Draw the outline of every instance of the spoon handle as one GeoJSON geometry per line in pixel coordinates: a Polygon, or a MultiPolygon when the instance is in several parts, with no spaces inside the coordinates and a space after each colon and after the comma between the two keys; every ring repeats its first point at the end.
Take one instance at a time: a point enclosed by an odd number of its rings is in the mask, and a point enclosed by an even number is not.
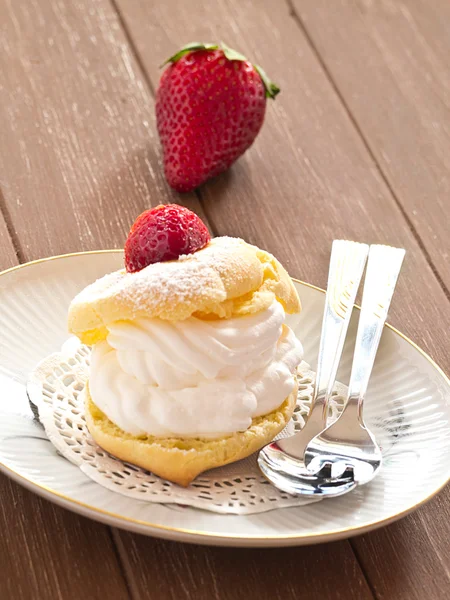
{"type": "Polygon", "coordinates": [[[356,295],[365,265],[369,248],[368,245],[350,241],[336,240],[332,246],[327,288],[320,341],[315,385],[310,412],[304,427],[293,436],[279,440],[277,443],[282,451],[303,461],[305,450],[310,440],[326,428],[329,399],[331,395],[356,295]]]}
{"type": "Polygon", "coordinates": [[[316,380],[309,420],[316,421],[322,430],[326,425],[328,402],[335,380],[353,308],[356,295],[364,269],[369,248],[367,244],[341,240],[333,241],[330,263],[324,312],[320,342],[316,375],[316,380]]]}
{"type": "Polygon", "coordinates": [[[372,245],[370,249],[362,302],[349,386],[348,399],[344,413],[356,408],[358,417],[362,422],[362,411],[363,399],[366,392],[386,319],[406,250],[382,245],[372,245]]]}

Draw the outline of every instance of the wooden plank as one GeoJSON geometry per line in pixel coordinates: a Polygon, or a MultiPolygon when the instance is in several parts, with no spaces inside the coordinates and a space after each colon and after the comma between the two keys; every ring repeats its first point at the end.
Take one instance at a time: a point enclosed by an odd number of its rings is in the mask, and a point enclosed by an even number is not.
{"type": "Polygon", "coordinates": [[[319,600],[341,598],[347,600],[364,600],[372,597],[365,580],[352,554],[348,543],[344,542],[308,547],[273,549],[240,549],[194,546],[141,537],[121,532],[119,546],[128,569],[135,573],[134,595],[138,598],[152,598],[159,600],[211,600],[242,600],[246,599],[271,600],[275,599],[294,600],[301,598],[319,600]]]}
{"type": "MultiPolygon", "coordinates": [[[[129,49],[115,13],[107,0],[97,1],[43,3],[36,0],[20,0],[2,5],[1,21],[4,29],[0,42],[2,144],[9,152],[1,152],[0,163],[4,200],[23,247],[24,257],[28,260],[48,255],[84,250],[122,246],[133,220],[144,208],[177,198],[166,185],[160,165],[159,148],[154,126],[153,101],[129,49]]],[[[199,208],[194,195],[184,199],[184,203],[199,208]]]]}
{"type": "Polygon", "coordinates": [[[450,238],[449,234],[450,186],[450,74],[449,67],[450,45],[450,3],[446,1],[409,0],[405,2],[354,0],[340,0],[331,3],[326,0],[293,0],[293,6],[322,58],[330,75],[344,100],[402,207],[421,240],[446,286],[450,291],[450,238]]]}
{"type": "MultiPolygon", "coordinates": [[[[326,280],[327,261],[331,239],[341,237],[400,245],[408,249],[407,259],[391,314],[391,320],[430,352],[449,371],[450,359],[442,333],[450,325],[450,306],[443,291],[371,155],[297,24],[277,2],[234,1],[213,5],[205,1],[160,3],[122,0],[119,4],[123,19],[155,87],[159,79],[158,64],[176,48],[192,39],[209,41],[220,39],[246,53],[263,66],[282,87],[282,94],[268,108],[266,124],[255,145],[231,171],[202,188],[205,207],[217,231],[240,236],[270,249],[288,265],[293,275],[323,286],[326,280]]],[[[450,492],[447,488],[436,501],[396,525],[352,542],[372,586],[386,592],[385,597],[418,597],[417,591],[427,587],[430,598],[440,598],[447,582],[445,559],[449,551],[450,526],[446,513],[450,492]],[[402,573],[402,596],[397,596],[396,569],[390,569],[389,559],[402,573]],[[396,544],[410,551],[393,560],[396,544]],[[377,568],[368,569],[374,550],[378,553],[377,568]],[[428,533],[432,522],[439,522],[431,541],[428,533]]],[[[145,555],[146,541],[141,542],[139,555],[145,555]]]]}
{"type": "Polygon", "coordinates": [[[128,590],[108,527],[85,519],[47,502],[1,475],[0,480],[0,525],[2,533],[0,537],[0,566],[1,598],[5,600],[53,599],[68,600],[78,600],[84,597],[100,600],[107,598],[122,600],[129,597],[128,590]]]}

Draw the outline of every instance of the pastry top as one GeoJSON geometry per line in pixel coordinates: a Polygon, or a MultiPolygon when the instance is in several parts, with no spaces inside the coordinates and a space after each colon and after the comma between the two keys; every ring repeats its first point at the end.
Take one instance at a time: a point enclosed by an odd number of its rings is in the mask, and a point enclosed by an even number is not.
{"type": "Polygon", "coordinates": [[[183,320],[192,316],[208,319],[229,317],[255,313],[267,309],[276,298],[289,314],[299,312],[301,308],[299,299],[292,281],[287,272],[272,255],[237,238],[219,237],[213,239],[202,249],[192,254],[181,256],[176,260],[151,264],[138,272],[130,273],[123,269],[107,275],[88,286],[74,298],[69,309],[69,330],[87,344],[93,344],[106,338],[107,332],[106,326],[116,321],[131,320],[142,317],[172,320],[183,320]]]}

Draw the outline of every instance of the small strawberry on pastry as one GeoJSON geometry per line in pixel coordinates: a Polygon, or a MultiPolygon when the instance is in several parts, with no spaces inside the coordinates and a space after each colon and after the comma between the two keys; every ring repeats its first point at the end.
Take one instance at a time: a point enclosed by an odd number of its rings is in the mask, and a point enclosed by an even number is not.
{"type": "Polygon", "coordinates": [[[125,244],[125,261],[127,272],[139,271],[150,264],[177,259],[181,255],[190,254],[204,247],[211,239],[208,229],[200,218],[196,214],[184,207],[174,204],[160,205],[144,212],[138,217],[132,227],[125,244]]]}

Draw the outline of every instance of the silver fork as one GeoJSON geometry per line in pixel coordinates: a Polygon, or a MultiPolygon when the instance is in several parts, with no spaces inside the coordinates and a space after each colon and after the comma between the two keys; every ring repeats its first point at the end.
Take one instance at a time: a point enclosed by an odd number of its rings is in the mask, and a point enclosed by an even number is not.
{"type": "Polygon", "coordinates": [[[363,417],[363,402],[374,363],[388,311],[405,253],[403,249],[379,245],[374,245],[370,248],[368,264],[349,386],[347,402],[339,418],[330,426],[310,441],[305,449],[305,463],[312,474],[327,468],[331,468],[331,479],[338,478],[345,474],[353,473],[353,480],[360,485],[372,480],[382,463],[381,451],[373,435],[365,425],[363,417]]]}
{"type": "Polygon", "coordinates": [[[326,427],[329,401],[332,391],[356,295],[364,269],[369,249],[368,245],[344,240],[335,240],[332,246],[327,289],[319,350],[316,380],[310,413],[304,427],[292,437],[279,440],[268,445],[261,450],[258,459],[259,466],[264,475],[277,487],[291,493],[299,493],[337,495],[349,490],[354,484],[351,474],[341,479],[342,487],[335,481],[329,482],[320,473],[316,476],[307,471],[304,462],[304,451],[311,439],[326,427]],[[303,475],[302,481],[297,481],[299,473],[303,475]]]}

